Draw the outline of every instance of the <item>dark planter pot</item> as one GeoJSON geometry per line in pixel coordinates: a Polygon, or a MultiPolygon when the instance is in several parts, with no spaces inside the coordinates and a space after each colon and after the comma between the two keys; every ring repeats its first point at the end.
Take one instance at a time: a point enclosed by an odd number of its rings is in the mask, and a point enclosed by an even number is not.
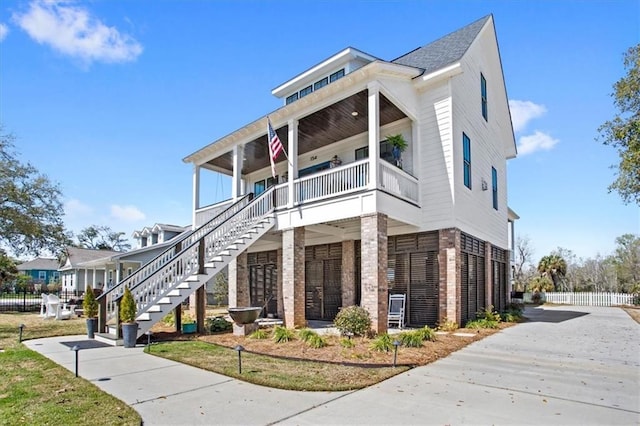
{"type": "Polygon", "coordinates": [[[93,339],[94,339],[95,334],[98,330],[98,318],[87,318],[86,321],[87,330],[87,334],[88,338],[93,339]]]}
{"type": "Polygon", "coordinates": [[[125,348],[134,348],[136,345],[138,327],[138,323],[121,323],[123,338],[123,343],[125,348]]]}

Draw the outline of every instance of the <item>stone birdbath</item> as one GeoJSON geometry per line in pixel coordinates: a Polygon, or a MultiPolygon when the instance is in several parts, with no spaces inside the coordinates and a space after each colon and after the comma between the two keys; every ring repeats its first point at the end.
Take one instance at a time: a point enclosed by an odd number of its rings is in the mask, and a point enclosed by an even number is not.
{"type": "Polygon", "coordinates": [[[259,315],[263,309],[262,307],[237,307],[233,308],[229,308],[228,313],[234,322],[233,327],[233,335],[245,336],[258,329],[258,324],[255,322],[259,315]]]}

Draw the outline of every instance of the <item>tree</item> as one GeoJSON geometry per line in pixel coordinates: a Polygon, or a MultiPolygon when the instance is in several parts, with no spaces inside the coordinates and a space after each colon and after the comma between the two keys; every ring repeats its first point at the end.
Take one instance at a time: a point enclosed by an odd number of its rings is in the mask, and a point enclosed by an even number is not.
{"type": "Polygon", "coordinates": [[[91,225],[89,227],[82,229],[76,237],[79,247],[94,249],[120,251],[124,252],[130,249],[131,245],[126,238],[124,238],[125,232],[115,232],[110,227],[106,226],[91,225]]]}
{"type": "Polygon", "coordinates": [[[517,291],[524,291],[527,282],[533,277],[535,270],[531,263],[534,251],[532,247],[530,238],[526,236],[523,237],[519,236],[516,238],[515,253],[514,274],[515,286],[517,291]]]}
{"type": "Polygon", "coordinates": [[[609,187],[609,192],[617,191],[626,204],[633,203],[640,205],[640,43],[628,50],[624,56],[624,66],[627,71],[626,75],[614,84],[614,104],[620,112],[611,120],[606,122],[597,129],[605,145],[609,145],[617,149],[620,158],[616,180],[609,187]]]}
{"type": "Polygon", "coordinates": [[[538,270],[542,276],[549,278],[552,282],[556,290],[562,290],[562,281],[567,271],[567,266],[565,260],[557,254],[550,254],[552,255],[545,256],[541,259],[538,265],[538,270]]]}
{"type": "Polygon", "coordinates": [[[13,150],[15,137],[10,134],[5,134],[0,125],[0,243],[11,249],[16,255],[27,254],[37,255],[42,251],[47,251],[55,253],[68,244],[70,240],[65,230],[62,218],[63,214],[61,199],[62,195],[58,186],[54,184],[44,175],[39,173],[35,167],[28,163],[21,163],[13,150]]]}
{"type": "Polygon", "coordinates": [[[545,292],[554,290],[554,285],[550,278],[546,276],[537,276],[530,279],[527,287],[529,292],[545,292]]]}
{"type": "Polygon", "coordinates": [[[640,284],[640,236],[632,234],[625,234],[615,239],[617,245],[613,259],[617,275],[619,290],[626,292],[632,292],[632,289],[640,284]]]}
{"type": "Polygon", "coordinates": [[[4,291],[7,287],[9,283],[13,281],[18,275],[18,270],[15,261],[7,255],[7,254],[4,250],[0,249],[0,291],[4,291]]]}

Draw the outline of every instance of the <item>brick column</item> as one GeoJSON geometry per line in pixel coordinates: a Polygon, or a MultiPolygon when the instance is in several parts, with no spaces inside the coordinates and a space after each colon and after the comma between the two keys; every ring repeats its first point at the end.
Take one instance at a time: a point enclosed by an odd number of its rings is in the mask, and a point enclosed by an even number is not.
{"type": "Polygon", "coordinates": [[[240,254],[229,264],[228,269],[229,301],[229,307],[246,307],[250,305],[249,290],[249,285],[247,261],[247,254],[246,251],[240,254]]]}
{"type": "Polygon", "coordinates": [[[277,298],[277,312],[278,318],[284,318],[283,288],[283,269],[282,271],[283,263],[282,259],[283,253],[282,248],[278,248],[277,251],[276,267],[277,269],[276,274],[277,280],[276,284],[277,298]]]}
{"type": "Polygon", "coordinates": [[[352,306],[356,304],[355,271],[355,242],[352,240],[342,242],[342,270],[341,277],[342,299],[342,307],[352,306]]]}
{"type": "Polygon", "coordinates": [[[439,321],[443,322],[445,318],[450,321],[454,321],[460,324],[461,318],[461,307],[460,303],[461,293],[461,267],[460,244],[460,232],[454,228],[439,230],[439,252],[438,256],[439,272],[439,321]]]}
{"type": "Polygon", "coordinates": [[[387,215],[377,213],[377,214],[361,216],[361,306],[368,310],[372,320],[372,329],[377,333],[383,333],[387,331],[387,307],[388,303],[387,270],[388,260],[387,215]]]}
{"type": "Polygon", "coordinates": [[[305,310],[305,230],[303,226],[297,228],[289,229],[282,231],[282,290],[284,314],[284,324],[288,328],[304,327],[306,325],[305,310]]]}

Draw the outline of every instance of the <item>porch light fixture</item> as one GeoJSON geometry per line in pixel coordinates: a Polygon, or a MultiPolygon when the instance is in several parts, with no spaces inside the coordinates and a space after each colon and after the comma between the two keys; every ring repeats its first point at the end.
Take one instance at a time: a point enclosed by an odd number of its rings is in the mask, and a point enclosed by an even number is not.
{"type": "Polygon", "coordinates": [[[78,353],[80,349],[81,348],[77,345],[75,345],[70,349],[75,352],[75,377],[78,377],[78,353]]]}
{"type": "Polygon", "coordinates": [[[401,342],[398,340],[394,340],[392,344],[393,344],[394,348],[394,353],[393,366],[395,369],[396,365],[398,348],[400,346],[401,342]]]}
{"type": "Polygon", "coordinates": [[[23,330],[25,326],[25,324],[20,324],[19,327],[19,343],[23,342],[22,341],[23,330]]]}
{"type": "Polygon", "coordinates": [[[242,371],[242,367],[241,354],[245,349],[243,346],[239,345],[238,345],[233,349],[236,350],[238,353],[238,374],[240,374],[241,376],[242,371]]]}

